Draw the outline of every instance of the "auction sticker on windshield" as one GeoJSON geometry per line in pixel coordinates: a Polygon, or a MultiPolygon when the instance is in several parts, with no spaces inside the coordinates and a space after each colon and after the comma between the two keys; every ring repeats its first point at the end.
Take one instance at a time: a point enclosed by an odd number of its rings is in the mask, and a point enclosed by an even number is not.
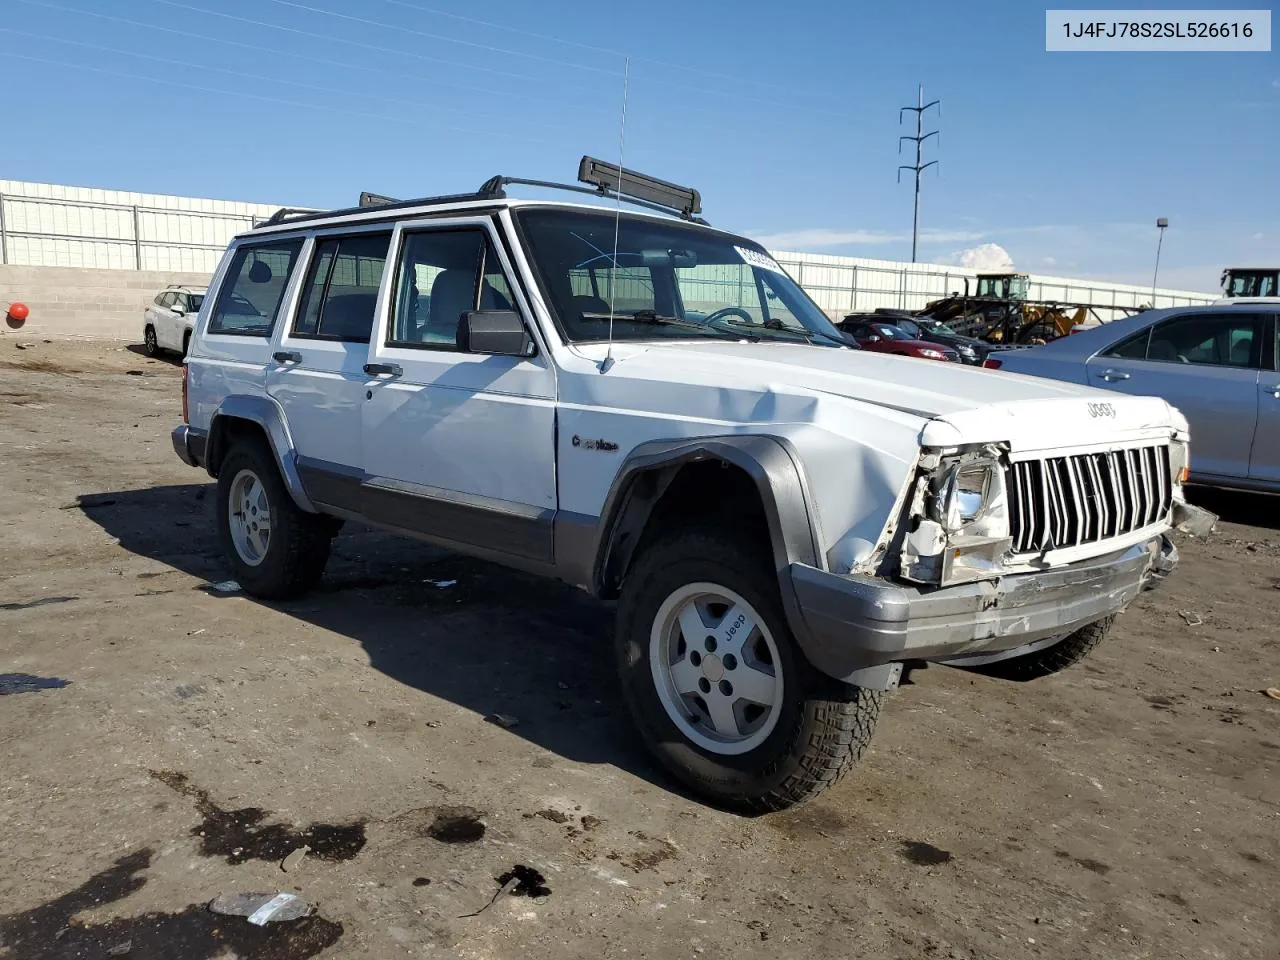
{"type": "Polygon", "coordinates": [[[739,246],[734,246],[735,250],[742,258],[749,265],[763,268],[778,273],[785,274],[784,270],[773,258],[762,252],[739,246]]]}

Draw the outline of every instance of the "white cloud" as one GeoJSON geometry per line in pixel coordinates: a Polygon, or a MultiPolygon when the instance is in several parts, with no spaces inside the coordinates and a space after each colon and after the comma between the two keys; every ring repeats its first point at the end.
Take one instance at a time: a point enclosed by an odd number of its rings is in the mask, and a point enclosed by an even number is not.
{"type": "Polygon", "coordinates": [[[1013,262],[1011,256],[1004,248],[995,243],[987,242],[972,248],[962,250],[952,255],[948,260],[961,266],[982,271],[997,271],[1013,269],[1013,262]]]}
{"type": "Polygon", "coordinates": [[[1251,239],[1257,241],[1262,241],[1265,237],[1264,233],[1260,232],[1257,232],[1252,235],[1251,239]]]}
{"type": "Polygon", "coordinates": [[[1052,267],[1057,265],[1058,261],[1056,257],[1050,256],[1045,256],[1041,258],[1041,261],[1044,265],[1052,267]]]}

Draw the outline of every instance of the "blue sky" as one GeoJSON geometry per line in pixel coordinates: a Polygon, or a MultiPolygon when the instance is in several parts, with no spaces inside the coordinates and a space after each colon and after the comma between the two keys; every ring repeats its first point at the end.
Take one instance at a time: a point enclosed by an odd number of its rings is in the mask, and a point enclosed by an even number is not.
{"type": "Polygon", "coordinates": [[[773,247],[897,259],[909,258],[912,189],[896,180],[899,105],[915,102],[917,83],[941,102],[940,141],[926,153],[942,162],[924,175],[920,260],[957,263],[967,252],[994,242],[1027,271],[1150,283],[1158,215],[1170,218],[1161,264],[1161,285],[1213,290],[1224,265],[1280,262],[1280,64],[1278,53],[1070,54],[1044,52],[1044,6],[1020,2],[760,2],[756,0],[648,0],[644,5],[437,0],[0,0],[0,40],[7,52],[0,176],[25,180],[312,206],[351,204],[362,188],[401,197],[472,189],[493,173],[572,180],[581,154],[617,157],[624,53],[632,56],[625,165],[700,188],[710,221],[757,237],[773,247]]]}

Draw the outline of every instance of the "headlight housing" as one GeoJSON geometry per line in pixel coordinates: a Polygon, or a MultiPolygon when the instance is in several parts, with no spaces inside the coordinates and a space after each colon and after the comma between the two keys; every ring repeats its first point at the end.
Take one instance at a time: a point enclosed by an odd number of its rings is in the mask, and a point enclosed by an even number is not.
{"type": "Polygon", "coordinates": [[[998,461],[984,456],[953,463],[942,472],[929,504],[932,518],[941,524],[950,536],[1009,537],[1008,503],[1004,469],[998,461]]]}
{"type": "Polygon", "coordinates": [[[1004,558],[1012,547],[1005,469],[997,451],[987,449],[938,459],[937,467],[920,478],[911,524],[903,543],[902,572],[909,580],[944,585],[989,578],[1000,575],[1004,558]]]}

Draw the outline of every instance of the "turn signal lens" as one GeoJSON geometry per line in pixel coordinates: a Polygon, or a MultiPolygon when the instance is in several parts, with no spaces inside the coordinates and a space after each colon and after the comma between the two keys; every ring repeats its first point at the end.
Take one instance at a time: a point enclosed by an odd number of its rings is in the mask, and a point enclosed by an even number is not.
{"type": "Polygon", "coordinates": [[[1183,466],[1178,475],[1178,485],[1184,485],[1188,482],[1189,476],[1189,466],[1183,466]]]}
{"type": "Polygon", "coordinates": [[[1003,365],[1003,361],[998,359],[989,357],[983,362],[982,367],[990,369],[1000,369],[1003,365]]]}

